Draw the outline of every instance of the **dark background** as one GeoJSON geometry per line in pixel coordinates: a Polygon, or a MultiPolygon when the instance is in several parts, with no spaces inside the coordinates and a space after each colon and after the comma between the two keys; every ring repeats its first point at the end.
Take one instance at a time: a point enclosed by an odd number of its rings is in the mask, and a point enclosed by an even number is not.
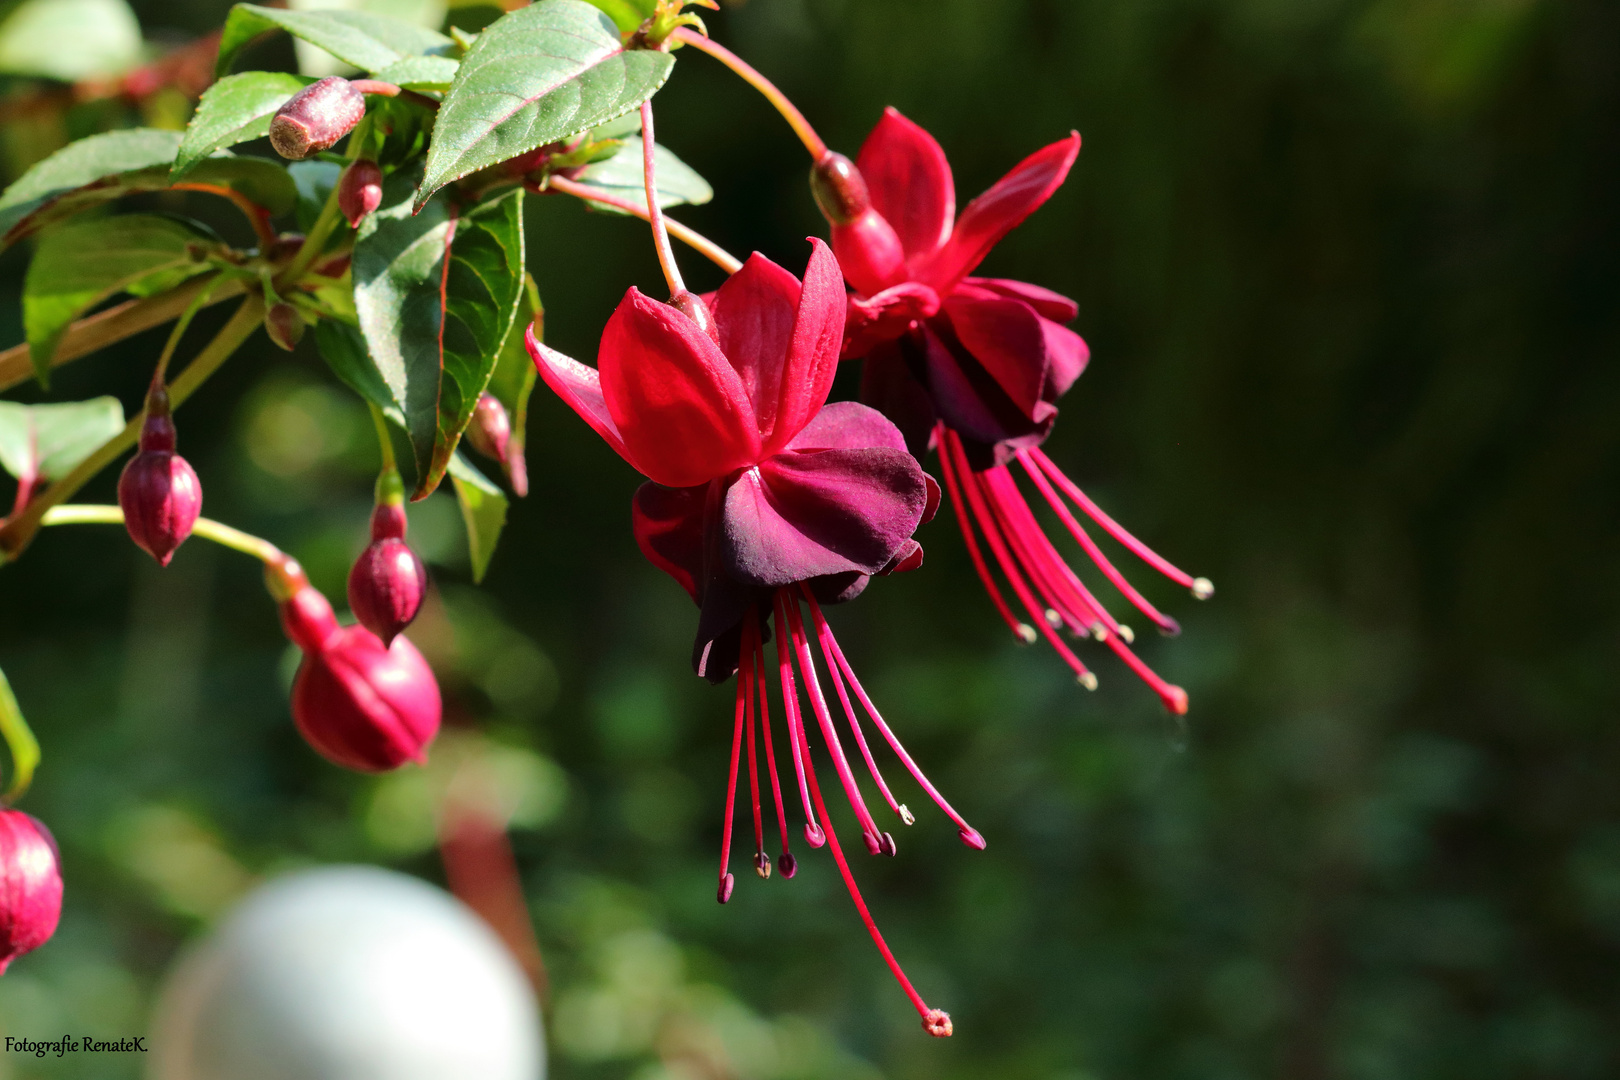
{"type": "MultiPolygon", "coordinates": [[[[1076,297],[1094,361],[1067,399],[1049,451],[1101,504],[1161,552],[1219,587],[1208,604],[1129,570],[1187,629],[1143,652],[1193,699],[1185,730],[1095,645],[1101,691],[1084,694],[1049,651],[1014,647],[979,589],[948,514],[923,529],[925,571],[882,582],[831,620],[881,707],[990,848],[972,853],[907,780],[896,785],[920,816],[893,860],[855,860],[880,924],[926,998],[954,1014],[956,1038],[928,1040],[865,937],[823,852],[790,883],[742,874],[728,908],[712,901],[732,699],[686,666],[695,613],[678,587],[641,561],[627,525],[634,474],[542,387],[529,424],[532,481],[480,591],[471,590],[449,496],[419,506],[412,527],[443,588],[416,635],[441,672],[455,747],[506,746],[529,804],[516,844],[551,976],[554,1077],[1126,1080],[1157,1078],[1605,1077],[1620,1074],[1620,808],[1615,545],[1620,519],[1616,205],[1620,205],[1620,8],[1597,0],[1003,0],[752,0],[708,17],[713,32],[777,79],[832,144],[852,153],[888,103],[935,133],[953,161],[962,202],[1037,147],[1079,128],[1085,145],[1068,184],[984,265],[1076,297]]],[[[437,854],[403,822],[426,805],[425,779],[368,780],[326,766],[301,744],[286,713],[286,647],[251,561],[195,541],[162,573],[113,529],[48,530],[20,563],[0,569],[0,659],[46,749],[28,808],[62,840],[69,901],[59,936],[0,982],[0,1030],[143,1031],[152,989],[176,951],[258,876],[308,862],[371,860],[442,880],[437,854]]],[[[306,346],[289,358],[259,336],[182,411],[181,447],[204,479],[208,513],[287,546],[334,598],[362,538],[375,456],[364,414],[306,346]]],[[[658,101],[660,137],[714,183],[716,200],[678,215],[738,253],[757,248],[796,270],[822,226],[806,191],[804,154],[775,114],[714,62],[687,51],[658,101]]],[[[644,226],[535,198],[528,242],[553,345],[585,360],[624,287],[659,282],[644,226]]],[[[161,332],[60,370],[56,397],[117,392],[134,408],[161,332]]],[[[222,19],[224,3],[136,3],[150,37],[195,35],[222,19]]],[[[134,1063],[11,1060],[0,1077],[134,1076],[134,1063]]],[[[22,339],[16,300],[27,252],[0,258],[5,341],[22,339]]],[[[710,287],[714,272],[682,252],[690,278],[710,287]]],[[[285,43],[261,50],[262,64],[291,64],[285,43]]],[[[111,500],[111,474],[83,498],[111,500]]]]}

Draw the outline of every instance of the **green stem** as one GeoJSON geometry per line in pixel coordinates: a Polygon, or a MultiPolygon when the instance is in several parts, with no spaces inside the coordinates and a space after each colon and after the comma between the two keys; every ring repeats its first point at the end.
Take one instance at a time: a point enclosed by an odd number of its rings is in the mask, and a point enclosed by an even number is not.
{"type": "MultiPolygon", "coordinates": [[[[70,472],[32,500],[24,511],[8,520],[0,530],[0,562],[11,561],[18,557],[32,539],[46,513],[53,507],[74,495],[87,482],[136,442],[145,419],[145,409],[129,421],[123,431],[106,442],[70,472]]],[[[225,325],[169,387],[170,408],[176,408],[208,378],[261,323],[264,313],[263,299],[250,294],[225,325]]]]}
{"type": "Polygon", "coordinates": [[[8,805],[13,804],[28,788],[41,755],[38,742],[25,720],[4,673],[0,671],[0,733],[10,750],[13,775],[3,801],[8,805]]]}
{"type": "Polygon", "coordinates": [[[383,470],[397,470],[397,464],[386,420],[381,410],[375,403],[367,402],[373,420],[379,443],[383,470]]]}
{"type": "MultiPolygon", "coordinates": [[[[268,541],[209,518],[200,518],[193,524],[192,535],[203,538],[269,563],[283,558],[283,552],[268,541]]],[[[124,524],[124,513],[117,505],[92,504],[70,504],[53,507],[42,516],[41,526],[78,524],[124,524]]]]}
{"type": "Polygon", "coordinates": [[[153,375],[152,386],[158,388],[164,386],[167,368],[175,350],[194,317],[206,304],[211,293],[224,278],[223,274],[216,277],[197,295],[180,315],[161,353],[153,375]]]}

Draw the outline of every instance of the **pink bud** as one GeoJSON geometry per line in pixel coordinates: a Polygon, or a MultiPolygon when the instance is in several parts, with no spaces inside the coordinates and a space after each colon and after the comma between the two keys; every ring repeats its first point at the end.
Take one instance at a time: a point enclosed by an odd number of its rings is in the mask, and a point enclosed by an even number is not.
{"type": "Polygon", "coordinates": [[[812,193],[818,205],[829,222],[834,225],[848,225],[872,206],[869,191],[863,176],[853,162],[843,154],[829,151],[812,167],[811,178],[812,193]]]}
{"type": "Polygon", "coordinates": [[[479,399],[466,432],[467,439],[480,454],[504,463],[507,455],[511,430],[510,418],[503,404],[493,394],[485,393],[479,399]]]}
{"type": "Polygon", "coordinates": [[[833,224],[831,231],[833,250],[838,259],[846,280],[861,294],[870,296],[905,280],[907,275],[903,247],[892,226],[875,208],[869,207],[847,224],[833,224]]]}
{"type": "Polygon", "coordinates": [[[292,351],[301,339],[305,329],[305,323],[301,315],[293,305],[284,301],[279,301],[268,308],[264,317],[264,327],[271,340],[284,350],[292,351]]]}
{"type": "Polygon", "coordinates": [[[167,566],[179,545],[188,537],[200,513],[202,496],[199,479],[190,465],[174,451],[177,436],[169,411],[166,393],[160,390],[150,396],[137,454],[125,466],[118,482],[118,500],[125,517],[126,530],[137,545],[154,557],[162,566],[167,566]]]}
{"type": "Polygon", "coordinates": [[[437,733],[441,717],[441,701],[435,677],[418,650],[406,638],[398,637],[388,647],[362,626],[337,627],[329,606],[316,590],[305,587],[282,605],[282,618],[290,636],[306,653],[294,682],[291,705],[296,725],[309,743],[330,762],[361,771],[376,772],[392,770],[408,761],[425,762],[425,750],[437,733]]]}
{"type": "Polygon", "coordinates": [[[0,974],[4,973],[12,960],[43,945],[56,931],[61,910],[63,887],[56,844],[48,829],[36,819],[20,811],[0,809],[0,974]]]}
{"type": "Polygon", "coordinates": [[[347,167],[340,181],[338,192],[339,207],[351,227],[357,228],[362,220],[381,205],[383,173],[375,162],[367,160],[357,160],[347,167]]]}
{"type": "Polygon", "coordinates": [[[299,91],[272,116],[268,134],[273,147],[284,158],[302,160],[331,147],[356,126],[365,113],[365,96],[345,79],[333,76],[321,79],[299,91]]]}
{"type": "Polygon", "coordinates": [[[394,503],[376,506],[372,519],[372,542],[358,557],[348,578],[347,592],[351,609],[360,623],[379,637],[385,645],[393,642],[398,634],[414,620],[422,604],[427,581],[426,571],[420,559],[405,541],[405,514],[402,506],[394,503]]]}

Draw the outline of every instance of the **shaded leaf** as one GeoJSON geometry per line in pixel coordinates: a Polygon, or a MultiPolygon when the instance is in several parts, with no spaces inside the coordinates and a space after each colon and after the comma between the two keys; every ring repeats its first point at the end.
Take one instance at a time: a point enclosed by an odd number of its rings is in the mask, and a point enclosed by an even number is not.
{"type": "Polygon", "coordinates": [[[286,213],[295,208],[297,196],[296,186],[286,167],[277,161],[255,156],[237,156],[222,150],[196,165],[181,183],[207,183],[232,188],[275,215],[286,213]]]}
{"type": "MultiPolygon", "coordinates": [[[[639,142],[628,142],[616,153],[607,159],[590,164],[576,178],[577,182],[640,204],[645,202],[643,156],[639,142]]],[[[684,204],[700,205],[713,199],[713,190],[703,178],[664,146],[655,144],[655,176],[659,205],[664,208],[684,204]]],[[[601,204],[592,204],[591,209],[613,213],[620,212],[601,204]]]]}
{"type": "Polygon", "coordinates": [[[465,56],[439,111],[423,183],[415,201],[419,207],[444,184],[621,116],[647,100],[663,85],[675,60],[659,50],[625,50],[616,27],[605,14],[581,0],[544,0],[506,15],[485,29],[465,56]]]}
{"type": "Polygon", "coordinates": [[[166,271],[202,269],[203,249],[217,244],[211,235],[177,218],[152,214],[132,214],[68,224],[45,235],[27,269],[22,298],[24,327],[36,376],[45,385],[55,350],[68,325],[89,307],[132,284],[166,271]]]}
{"type": "Polygon", "coordinates": [[[14,801],[26,791],[41,757],[39,744],[25,720],[4,672],[0,670],[0,737],[7,743],[11,759],[11,778],[4,795],[8,803],[14,801]]]}
{"type": "Polygon", "coordinates": [[[458,451],[451,456],[448,468],[467,532],[472,575],[474,583],[482,582],[505,523],[508,501],[501,489],[489,480],[458,451]]]}
{"type": "Polygon", "coordinates": [[[19,479],[31,475],[40,480],[55,480],[68,473],[104,443],[121,432],[126,424],[122,406],[117,397],[105,396],[79,402],[38,404],[32,406],[0,400],[0,467],[19,479]]]}
{"type": "Polygon", "coordinates": [[[385,185],[384,207],[363,222],[356,240],[352,266],[357,316],[373,365],[389,392],[388,401],[377,404],[395,410],[412,444],[419,479],[412,498],[426,497],[437,485],[491,373],[514,316],[523,276],[522,192],[519,188],[455,216],[444,200],[434,200],[419,214],[412,216],[408,176],[396,173],[385,185]]]}
{"type": "Polygon", "coordinates": [[[195,166],[215,151],[267,135],[271,118],[280,107],[313,79],[280,72],[254,71],[228,76],[218,81],[204,93],[185,132],[171,171],[171,180],[179,181],[195,166]]]}
{"type": "Polygon", "coordinates": [[[389,421],[403,429],[407,427],[400,402],[369,356],[365,339],[357,327],[332,319],[323,319],[316,323],[314,332],[318,350],[338,379],[367,401],[378,406],[389,421]]]}
{"type": "Polygon", "coordinates": [[[280,29],[327,52],[341,60],[372,73],[410,56],[455,54],[454,42],[435,31],[366,12],[338,10],[297,11],[238,4],[232,8],[223,29],[215,73],[226,73],[238,52],[251,40],[264,32],[280,29]]]}
{"type": "Polygon", "coordinates": [[[44,77],[70,83],[93,78],[106,78],[123,74],[138,63],[142,56],[142,36],[137,18],[125,0],[27,0],[13,7],[0,25],[0,73],[44,77]]]}
{"type": "Polygon", "coordinates": [[[523,295],[486,390],[497,398],[507,411],[511,424],[506,460],[503,465],[514,494],[525,497],[528,488],[525,453],[528,402],[537,380],[537,371],[524,343],[524,333],[532,323],[535,327],[537,337],[543,336],[544,314],[537,288],[531,275],[525,273],[523,295]]]}
{"type": "Polygon", "coordinates": [[[449,89],[459,65],[459,60],[443,56],[421,56],[402,59],[376,71],[375,76],[380,80],[393,83],[408,89],[442,91],[449,89]]]}
{"type": "Polygon", "coordinates": [[[313,226],[345,169],[340,163],[316,159],[293,162],[288,168],[296,188],[296,218],[299,229],[307,233],[313,226]]]}

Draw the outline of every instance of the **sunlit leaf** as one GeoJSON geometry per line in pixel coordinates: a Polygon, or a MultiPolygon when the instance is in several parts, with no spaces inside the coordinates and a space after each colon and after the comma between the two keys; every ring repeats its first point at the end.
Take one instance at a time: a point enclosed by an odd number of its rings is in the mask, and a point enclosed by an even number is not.
{"type": "MultiPolygon", "coordinates": [[[[643,206],[646,200],[642,149],[639,141],[628,142],[611,157],[588,166],[575,178],[578,182],[643,206]]],[[[655,145],[654,171],[659,205],[664,208],[684,204],[700,205],[713,199],[713,190],[702,177],[662,145],[655,145]]],[[[600,204],[592,204],[593,209],[614,212],[613,208],[600,204]]]]}
{"type": "Polygon", "coordinates": [[[546,0],[507,14],[484,30],[465,56],[439,111],[424,178],[416,203],[420,207],[441,186],[476,171],[587,130],[636,108],[660,89],[675,62],[669,54],[654,50],[625,50],[613,20],[582,0],[546,0]]]}
{"type": "Polygon", "coordinates": [[[313,79],[280,72],[253,71],[228,76],[218,81],[204,93],[185,132],[172,168],[171,179],[180,180],[195,166],[215,151],[267,135],[271,118],[282,105],[313,79]]]}
{"type": "Polygon", "coordinates": [[[453,55],[456,47],[450,39],[435,31],[368,12],[339,10],[298,11],[239,4],[233,7],[223,29],[215,72],[225,74],[241,48],[260,34],[281,29],[364,71],[375,72],[408,57],[427,55],[453,55]]]}
{"type": "Polygon", "coordinates": [[[11,7],[0,26],[0,73],[49,78],[71,83],[86,79],[106,78],[123,74],[142,60],[142,36],[137,18],[125,0],[26,0],[11,7]]]}
{"type": "Polygon", "coordinates": [[[53,480],[67,474],[101,445],[124,429],[125,421],[122,406],[117,397],[105,396],[79,402],[37,404],[32,406],[0,400],[0,467],[19,479],[30,475],[39,480],[53,480]]]}

